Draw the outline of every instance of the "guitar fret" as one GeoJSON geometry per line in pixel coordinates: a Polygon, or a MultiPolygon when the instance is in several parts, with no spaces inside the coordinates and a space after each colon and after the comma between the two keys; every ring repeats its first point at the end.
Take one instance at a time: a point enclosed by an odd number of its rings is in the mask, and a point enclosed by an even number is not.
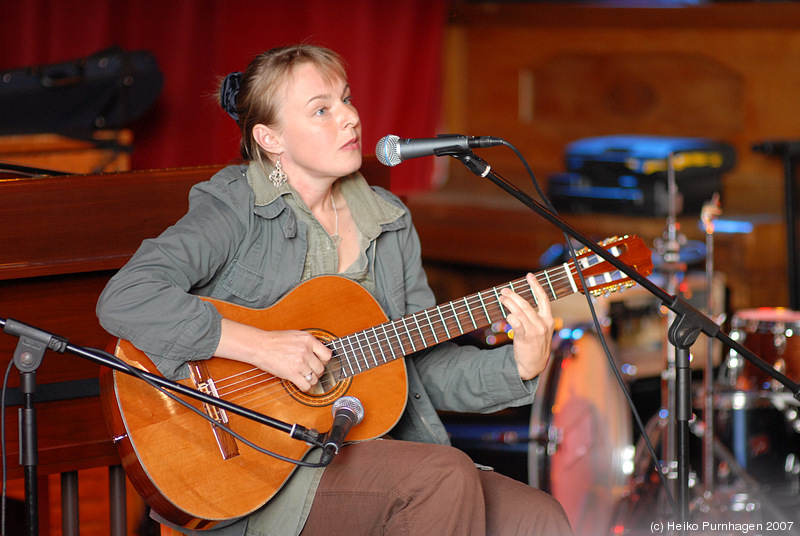
{"type": "Polygon", "coordinates": [[[563,277],[556,276],[556,272],[553,271],[555,287],[554,288],[554,299],[557,299],[564,295],[570,294],[566,292],[569,287],[568,286],[563,279],[563,277]]]}
{"type": "Polygon", "coordinates": [[[482,293],[479,292],[477,295],[482,309],[483,309],[485,315],[488,323],[491,323],[491,318],[488,311],[485,303],[483,299],[482,293]]]}
{"type": "Polygon", "coordinates": [[[412,351],[413,352],[417,351],[416,350],[413,339],[407,325],[406,321],[406,317],[403,317],[399,320],[401,320],[404,328],[408,337],[408,339],[411,345],[412,351]]]}
{"type": "Polygon", "coordinates": [[[406,355],[407,353],[404,346],[403,341],[399,332],[398,331],[398,322],[394,321],[391,325],[394,331],[394,335],[397,342],[398,348],[400,351],[401,355],[406,355]]]}
{"type": "MultiPolygon", "coordinates": [[[[347,349],[346,350],[343,345],[343,351],[346,361],[347,366],[350,370],[350,376],[355,375],[355,370],[353,367],[353,365],[347,349]]],[[[352,345],[349,341],[350,337],[346,337],[345,339],[348,343],[352,350],[352,345]]]]}
{"type": "MultiPolygon", "coordinates": [[[[370,352],[371,357],[372,355],[373,362],[376,367],[379,366],[378,360],[373,350],[373,346],[371,343],[368,345],[370,352]]],[[[378,344],[379,351],[381,347],[380,347],[377,335],[375,331],[374,325],[371,329],[371,330],[375,339],[375,343],[378,344]]],[[[384,358],[384,363],[386,362],[384,358]]]]}
{"type": "Polygon", "coordinates": [[[569,283],[570,294],[574,294],[578,292],[578,287],[575,283],[575,278],[572,274],[572,272],[569,268],[569,264],[565,262],[563,265],[564,270],[564,274],[568,283],[569,283]]]}
{"type": "Polygon", "coordinates": [[[477,329],[477,324],[473,316],[472,311],[466,297],[463,299],[468,313],[472,323],[474,327],[473,329],[477,329]]]}
{"type": "Polygon", "coordinates": [[[380,327],[382,327],[384,333],[384,337],[386,340],[388,344],[392,357],[393,360],[397,359],[397,357],[395,354],[394,349],[387,331],[386,328],[386,324],[384,324],[380,327]]]}
{"type": "Polygon", "coordinates": [[[556,294],[549,276],[548,270],[544,270],[544,275],[549,287],[550,287],[552,299],[556,299],[556,294]]]}
{"type": "Polygon", "coordinates": [[[355,367],[358,373],[363,371],[359,359],[358,334],[355,334],[348,338],[350,342],[352,355],[351,358],[351,362],[354,362],[355,367]]]}
{"type": "Polygon", "coordinates": [[[363,348],[361,344],[360,339],[358,334],[356,334],[355,337],[355,342],[358,346],[358,350],[355,355],[356,363],[360,373],[363,371],[359,357],[359,355],[364,356],[363,348]]]}
{"type": "Polygon", "coordinates": [[[432,322],[427,310],[424,311],[426,318],[427,322],[431,329],[434,339],[434,344],[438,344],[439,342],[438,336],[432,322]]]}
{"type": "Polygon", "coordinates": [[[465,333],[461,325],[459,317],[454,305],[454,301],[451,301],[450,304],[452,311],[458,327],[460,335],[461,334],[465,333]]]}
{"type": "Polygon", "coordinates": [[[414,322],[417,326],[417,331],[422,342],[422,347],[425,348],[429,345],[427,343],[425,340],[425,334],[422,330],[422,326],[419,325],[419,313],[415,313],[411,316],[414,320],[414,322]]]}
{"type": "Polygon", "coordinates": [[[377,363],[373,349],[373,343],[370,338],[371,330],[369,331],[364,331],[365,344],[364,345],[365,348],[363,357],[366,368],[369,369],[377,365],[377,363]]]}
{"type": "Polygon", "coordinates": [[[339,364],[339,370],[343,378],[349,376],[349,375],[343,364],[347,364],[347,359],[346,352],[344,346],[344,340],[341,338],[334,341],[334,345],[333,352],[339,364]]]}
{"type": "Polygon", "coordinates": [[[436,308],[439,314],[439,317],[445,332],[446,340],[448,340],[451,338],[450,333],[448,329],[446,321],[443,316],[441,309],[441,307],[437,305],[436,308]]]}
{"type": "Polygon", "coordinates": [[[366,370],[368,370],[373,367],[373,359],[371,359],[372,352],[371,348],[371,344],[369,335],[369,331],[362,331],[361,334],[362,338],[361,349],[361,358],[363,361],[366,370]]]}
{"type": "MultiPolygon", "coordinates": [[[[531,289],[532,300],[533,300],[534,304],[538,310],[539,305],[538,302],[538,300],[535,293],[532,292],[532,290],[531,289]]],[[[537,281],[538,283],[539,279],[537,276],[537,281]]]]}
{"type": "Polygon", "coordinates": [[[493,287],[492,291],[493,289],[502,317],[504,318],[508,316],[506,312],[504,307],[500,301],[500,295],[496,287],[493,287]]]}

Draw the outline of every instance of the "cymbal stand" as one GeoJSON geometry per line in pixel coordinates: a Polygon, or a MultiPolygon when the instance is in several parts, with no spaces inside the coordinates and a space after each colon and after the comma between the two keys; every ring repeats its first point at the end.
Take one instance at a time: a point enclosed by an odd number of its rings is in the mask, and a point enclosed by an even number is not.
{"type": "MultiPolygon", "coordinates": [[[[680,260],[680,251],[683,238],[680,232],[680,225],[676,218],[682,207],[682,198],[677,186],[675,175],[674,154],[670,153],[667,158],[667,189],[668,209],[667,222],[663,237],[658,245],[664,260],[664,265],[667,278],[667,292],[672,295],[677,295],[680,286],[679,281],[681,275],[688,269],[680,260]]],[[[666,452],[662,454],[668,471],[667,476],[669,482],[673,483],[672,495],[677,495],[676,471],[678,464],[676,417],[677,413],[676,402],[676,364],[675,360],[676,350],[669,338],[665,337],[666,367],[662,374],[662,378],[666,386],[662,401],[664,408],[667,412],[665,432],[666,441],[661,445],[666,445],[666,452]]],[[[676,317],[675,311],[669,310],[667,314],[667,326],[672,325],[676,317]]]]}
{"type": "MultiPolygon", "coordinates": [[[[713,356],[714,348],[714,338],[707,338],[707,360],[703,377],[704,385],[704,408],[703,447],[702,451],[704,491],[706,495],[712,494],[714,487],[714,421],[713,416],[714,404],[713,400],[714,392],[713,356]]],[[[701,222],[705,233],[706,253],[705,271],[706,279],[706,299],[707,315],[713,318],[715,311],[713,291],[714,271],[714,241],[715,219],[721,215],[721,211],[718,194],[714,194],[711,201],[703,205],[701,212],[701,222]]]]}

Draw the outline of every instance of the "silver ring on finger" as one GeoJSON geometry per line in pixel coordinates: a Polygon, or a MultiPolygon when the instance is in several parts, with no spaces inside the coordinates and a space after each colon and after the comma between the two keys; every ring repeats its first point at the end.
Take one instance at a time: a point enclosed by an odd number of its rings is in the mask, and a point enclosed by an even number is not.
{"type": "Polygon", "coordinates": [[[311,382],[311,381],[313,378],[313,372],[311,372],[304,376],[304,378],[307,382],[311,382]]]}

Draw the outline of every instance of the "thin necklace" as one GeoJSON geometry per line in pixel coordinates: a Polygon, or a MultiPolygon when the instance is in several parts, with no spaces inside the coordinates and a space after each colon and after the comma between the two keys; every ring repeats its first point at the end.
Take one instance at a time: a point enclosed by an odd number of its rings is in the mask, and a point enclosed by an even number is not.
{"type": "Polygon", "coordinates": [[[339,236],[338,229],[339,221],[338,217],[338,213],[334,198],[332,191],[330,195],[332,205],[335,215],[335,232],[330,236],[335,246],[338,247],[341,243],[343,239],[339,236]]]}

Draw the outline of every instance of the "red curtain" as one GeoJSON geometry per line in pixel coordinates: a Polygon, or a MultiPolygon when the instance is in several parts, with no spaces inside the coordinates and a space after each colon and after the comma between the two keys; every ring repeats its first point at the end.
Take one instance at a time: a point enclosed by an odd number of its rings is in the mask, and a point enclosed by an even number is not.
{"type": "MultiPolygon", "coordinates": [[[[0,70],[64,61],[85,56],[116,44],[127,50],[146,49],[154,53],[166,80],[157,104],[143,117],[130,125],[136,138],[132,162],[136,170],[224,163],[238,156],[238,131],[233,121],[215,104],[214,96],[218,79],[231,71],[242,70],[255,55],[272,47],[305,41],[330,47],[343,55],[347,62],[355,102],[362,117],[364,154],[372,154],[378,140],[387,133],[403,137],[431,137],[437,133],[441,117],[441,48],[448,0],[406,0],[402,2],[381,2],[374,0],[353,0],[343,3],[326,0],[237,0],[164,0],[157,2],[134,0],[30,0],[20,1],[0,0],[0,70]]],[[[431,186],[433,158],[411,160],[392,170],[392,189],[402,194],[431,186]]]]}

